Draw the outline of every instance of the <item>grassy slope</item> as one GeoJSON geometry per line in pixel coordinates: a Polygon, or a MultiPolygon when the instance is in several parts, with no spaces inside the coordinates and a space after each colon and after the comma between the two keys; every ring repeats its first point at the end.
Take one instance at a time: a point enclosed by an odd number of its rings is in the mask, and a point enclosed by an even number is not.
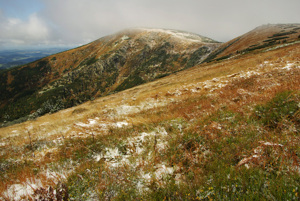
{"type": "Polygon", "coordinates": [[[299,171],[299,99],[300,74],[299,61],[300,45],[296,44],[260,54],[250,54],[215,63],[195,67],[147,84],[143,85],[53,114],[41,117],[36,120],[0,129],[0,140],[1,152],[0,165],[1,173],[0,195],[4,198],[21,196],[20,189],[27,189],[29,194],[33,192],[32,188],[37,189],[36,194],[45,197],[47,191],[54,196],[53,190],[45,188],[49,185],[61,190],[68,189],[68,193],[59,194],[77,200],[81,199],[120,200],[232,200],[238,199],[255,200],[299,200],[299,171]]]}

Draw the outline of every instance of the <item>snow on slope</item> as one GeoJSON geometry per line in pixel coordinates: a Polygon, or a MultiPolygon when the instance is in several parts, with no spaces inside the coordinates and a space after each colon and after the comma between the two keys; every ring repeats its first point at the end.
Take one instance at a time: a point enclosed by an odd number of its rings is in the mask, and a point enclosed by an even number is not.
{"type": "Polygon", "coordinates": [[[174,30],[162,29],[155,29],[145,28],[141,28],[139,29],[144,31],[151,32],[155,32],[167,34],[171,36],[172,37],[176,38],[180,40],[183,40],[191,42],[200,43],[206,43],[204,42],[210,43],[215,42],[215,41],[206,37],[201,36],[196,34],[185,32],[178,31],[174,30]]]}

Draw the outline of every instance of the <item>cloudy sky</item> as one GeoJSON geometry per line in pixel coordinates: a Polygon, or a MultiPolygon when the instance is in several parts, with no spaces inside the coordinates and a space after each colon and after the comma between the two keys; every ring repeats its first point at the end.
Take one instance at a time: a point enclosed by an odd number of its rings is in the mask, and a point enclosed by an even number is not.
{"type": "Polygon", "coordinates": [[[224,42],[234,38],[254,28],[263,24],[274,23],[300,23],[300,0],[0,0],[0,48],[9,47],[50,46],[75,46],[84,44],[90,42],[106,35],[114,33],[127,28],[142,27],[165,28],[189,31],[212,38],[219,41],[224,42]]]}

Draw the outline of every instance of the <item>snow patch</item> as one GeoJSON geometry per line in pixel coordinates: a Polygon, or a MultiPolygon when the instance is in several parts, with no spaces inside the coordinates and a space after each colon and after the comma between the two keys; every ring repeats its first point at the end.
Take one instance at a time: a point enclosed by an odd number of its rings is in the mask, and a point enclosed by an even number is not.
{"type": "Polygon", "coordinates": [[[0,146],[6,146],[6,144],[7,143],[4,142],[0,143],[0,146]]]}
{"type": "Polygon", "coordinates": [[[259,141],[260,144],[267,146],[278,146],[283,147],[283,145],[281,144],[269,142],[259,141]]]}
{"type": "Polygon", "coordinates": [[[32,130],[33,129],[33,125],[30,125],[25,128],[28,130],[32,130]]]}
{"type": "Polygon", "coordinates": [[[174,168],[172,167],[167,167],[164,165],[158,165],[156,166],[157,170],[156,169],[155,174],[156,178],[160,180],[165,177],[169,175],[172,175],[174,172],[174,168]]]}
{"type": "Polygon", "coordinates": [[[146,101],[141,103],[138,105],[126,105],[126,104],[119,106],[115,108],[111,108],[114,112],[116,114],[110,114],[110,116],[121,116],[125,115],[134,114],[143,111],[151,109],[157,107],[164,106],[168,103],[165,101],[160,101],[150,98],[152,99],[147,99],[146,101]]]}
{"type": "MultiPolygon", "coordinates": [[[[238,167],[243,165],[247,168],[251,167],[251,164],[257,164],[262,163],[258,160],[264,160],[265,154],[266,156],[265,150],[266,148],[264,147],[271,147],[275,150],[272,151],[275,153],[277,153],[276,148],[281,147],[283,147],[283,145],[281,144],[269,142],[259,141],[260,144],[262,144],[253,150],[253,155],[250,156],[242,159],[237,165],[238,167]]],[[[293,166],[292,168],[294,168],[293,166]]]]}
{"type": "Polygon", "coordinates": [[[117,115],[121,116],[122,115],[126,115],[134,113],[137,113],[142,109],[138,106],[132,106],[126,105],[122,105],[118,107],[117,106],[116,111],[117,115]]]}
{"type": "Polygon", "coordinates": [[[293,63],[287,63],[285,67],[281,68],[287,70],[291,70],[293,65],[295,64],[293,63]]]}
{"type": "Polygon", "coordinates": [[[26,198],[33,194],[35,189],[42,187],[42,184],[40,180],[31,180],[27,179],[27,180],[25,183],[21,184],[14,184],[9,187],[4,193],[4,196],[12,200],[18,201],[21,200],[25,200],[22,198],[26,198]]]}
{"type": "Polygon", "coordinates": [[[20,135],[19,131],[17,130],[13,130],[11,133],[10,137],[16,137],[20,135]]]}
{"type": "Polygon", "coordinates": [[[131,38],[126,35],[123,35],[121,39],[122,41],[130,39],[131,38]]]}
{"type": "Polygon", "coordinates": [[[125,121],[122,121],[113,123],[101,121],[97,121],[100,119],[97,117],[94,119],[88,119],[88,123],[85,123],[81,122],[75,123],[75,125],[80,127],[87,128],[96,127],[94,126],[102,127],[102,129],[108,129],[108,127],[112,127],[121,128],[129,125],[129,123],[125,121]]]}
{"type": "Polygon", "coordinates": [[[63,141],[65,140],[61,137],[57,137],[59,138],[54,139],[52,142],[57,145],[63,145],[63,141]]]}
{"type": "Polygon", "coordinates": [[[96,124],[98,119],[100,118],[96,118],[94,119],[88,119],[89,123],[86,124],[81,122],[74,124],[81,127],[90,127],[96,124]]]}
{"type": "MultiPolygon", "coordinates": [[[[33,195],[35,190],[40,188],[45,187],[40,179],[30,178],[32,179],[27,179],[25,183],[14,184],[8,187],[8,189],[3,193],[4,197],[9,198],[9,200],[13,200],[17,201],[22,200],[28,200],[28,198],[32,198],[31,196],[33,195]]],[[[63,179],[66,179],[68,174],[66,172],[64,173],[59,173],[46,170],[45,172],[41,173],[41,175],[45,175],[47,179],[51,180],[52,182],[57,183],[63,179]]]]}
{"type": "Polygon", "coordinates": [[[144,132],[139,135],[139,136],[131,138],[128,139],[128,145],[135,148],[135,152],[138,154],[141,154],[144,150],[144,148],[143,143],[148,142],[154,138],[155,138],[156,142],[156,146],[159,152],[160,151],[166,148],[167,142],[165,139],[162,138],[167,135],[169,135],[168,134],[165,129],[160,127],[161,128],[157,128],[157,130],[149,133],[144,132]]]}
{"type": "Polygon", "coordinates": [[[126,126],[130,125],[126,122],[119,122],[115,123],[116,127],[121,128],[125,126],[126,126]]]}
{"type": "Polygon", "coordinates": [[[111,167],[113,168],[118,167],[125,164],[129,164],[134,167],[138,166],[140,162],[139,156],[145,151],[144,148],[144,143],[148,142],[153,139],[154,141],[154,137],[157,136],[156,140],[157,142],[157,148],[158,150],[162,150],[166,147],[167,142],[162,139],[160,139],[164,136],[169,135],[168,134],[164,128],[163,128],[158,127],[155,131],[149,133],[143,132],[138,135],[138,136],[130,138],[128,138],[124,145],[126,148],[126,153],[121,153],[119,149],[117,147],[113,148],[105,148],[104,153],[97,154],[93,156],[94,160],[98,163],[101,159],[105,160],[106,164],[111,167]],[[133,162],[129,162],[129,158],[134,156],[138,157],[137,161],[133,162]]]}
{"type": "Polygon", "coordinates": [[[95,161],[98,162],[102,159],[104,159],[107,165],[112,168],[116,168],[122,166],[120,165],[128,164],[130,163],[128,159],[129,155],[121,155],[118,148],[105,148],[105,152],[103,155],[102,153],[94,156],[95,161]]]}
{"type": "MultiPolygon", "coordinates": [[[[155,32],[164,33],[181,40],[185,40],[186,41],[198,43],[205,42],[201,36],[194,34],[186,32],[181,32],[173,30],[161,29],[141,29],[150,32],[155,32]]],[[[211,40],[207,38],[207,42],[212,42],[211,40]]]]}
{"type": "Polygon", "coordinates": [[[113,148],[115,149],[109,148],[104,149],[106,150],[106,155],[105,153],[104,158],[111,159],[115,159],[115,158],[120,156],[118,148],[113,148]]]}
{"type": "Polygon", "coordinates": [[[270,48],[266,50],[264,50],[264,52],[268,52],[269,51],[278,49],[284,47],[299,43],[300,43],[300,41],[296,41],[294,42],[289,43],[281,45],[280,45],[270,48]]]}
{"type": "Polygon", "coordinates": [[[46,175],[47,178],[56,183],[60,181],[62,179],[67,179],[68,174],[69,173],[65,172],[60,173],[48,170],[44,173],[42,174],[46,175]]]}

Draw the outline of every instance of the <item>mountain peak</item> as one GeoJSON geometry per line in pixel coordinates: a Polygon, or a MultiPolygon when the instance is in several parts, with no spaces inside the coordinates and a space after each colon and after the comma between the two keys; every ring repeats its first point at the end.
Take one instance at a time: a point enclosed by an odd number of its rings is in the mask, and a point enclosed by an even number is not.
{"type": "Polygon", "coordinates": [[[140,28],[135,28],[123,30],[124,31],[119,32],[119,34],[130,34],[135,33],[146,34],[148,38],[150,36],[153,36],[152,37],[156,35],[168,37],[173,39],[174,40],[180,40],[185,42],[198,43],[219,43],[219,42],[207,37],[197,34],[189,32],[171,29],[155,28],[148,28],[138,27],[140,28]]]}

